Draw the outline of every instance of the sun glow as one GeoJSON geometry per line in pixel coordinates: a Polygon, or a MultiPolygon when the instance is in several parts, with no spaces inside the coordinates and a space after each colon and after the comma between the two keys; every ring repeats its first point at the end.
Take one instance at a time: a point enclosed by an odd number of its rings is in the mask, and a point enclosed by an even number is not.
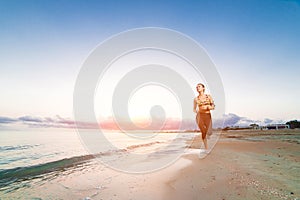
{"type": "Polygon", "coordinates": [[[158,118],[164,120],[164,118],[181,118],[181,108],[179,103],[173,93],[167,89],[161,86],[157,85],[147,85],[139,88],[138,90],[134,91],[129,100],[128,105],[128,109],[129,115],[132,121],[138,126],[142,126],[142,127],[146,126],[150,124],[152,120],[151,118],[158,118]],[[155,108],[160,108],[161,108],[160,112],[151,112],[151,109],[155,110],[155,108]],[[165,114],[161,116],[162,112],[165,114]]]}

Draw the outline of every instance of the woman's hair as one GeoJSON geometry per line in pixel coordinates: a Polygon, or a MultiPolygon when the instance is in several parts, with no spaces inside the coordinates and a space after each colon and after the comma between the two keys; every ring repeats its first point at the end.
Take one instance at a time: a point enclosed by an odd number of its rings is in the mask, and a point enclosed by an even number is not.
{"type": "Polygon", "coordinates": [[[200,83],[196,84],[199,85],[200,85],[204,88],[205,88],[204,84],[200,83]]]}

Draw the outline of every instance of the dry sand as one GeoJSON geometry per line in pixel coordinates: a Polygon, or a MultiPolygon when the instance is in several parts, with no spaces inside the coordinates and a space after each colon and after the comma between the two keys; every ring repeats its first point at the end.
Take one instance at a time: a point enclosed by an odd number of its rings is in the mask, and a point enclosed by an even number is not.
{"type": "Polygon", "coordinates": [[[172,188],[172,192],[166,193],[164,199],[171,199],[175,200],[186,199],[190,200],[195,199],[264,199],[300,199],[300,176],[296,173],[300,170],[299,144],[276,141],[257,141],[234,140],[230,141],[219,141],[214,150],[205,159],[199,160],[196,155],[187,155],[185,158],[192,160],[193,164],[179,171],[168,183],[169,187],[172,188]]]}

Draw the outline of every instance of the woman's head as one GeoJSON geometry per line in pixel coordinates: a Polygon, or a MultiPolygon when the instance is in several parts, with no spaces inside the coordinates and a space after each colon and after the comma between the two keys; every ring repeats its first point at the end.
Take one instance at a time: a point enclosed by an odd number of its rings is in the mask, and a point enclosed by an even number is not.
{"type": "Polygon", "coordinates": [[[200,83],[198,83],[196,87],[197,91],[197,92],[201,93],[199,92],[204,92],[205,91],[205,87],[204,84],[200,83]]]}

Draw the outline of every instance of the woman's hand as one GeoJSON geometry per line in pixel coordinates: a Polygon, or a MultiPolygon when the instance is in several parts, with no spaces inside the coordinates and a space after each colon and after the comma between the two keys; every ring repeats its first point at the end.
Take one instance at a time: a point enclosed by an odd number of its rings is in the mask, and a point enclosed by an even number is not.
{"type": "Polygon", "coordinates": [[[208,108],[210,110],[214,110],[215,108],[215,106],[213,105],[209,105],[208,108]]]}
{"type": "Polygon", "coordinates": [[[201,105],[200,110],[205,111],[213,110],[214,108],[214,106],[209,105],[205,105],[203,106],[202,107],[201,105]]]}
{"type": "Polygon", "coordinates": [[[203,111],[208,111],[209,110],[208,106],[203,105],[203,106],[200,107],[200,110],[203,111]]]}

